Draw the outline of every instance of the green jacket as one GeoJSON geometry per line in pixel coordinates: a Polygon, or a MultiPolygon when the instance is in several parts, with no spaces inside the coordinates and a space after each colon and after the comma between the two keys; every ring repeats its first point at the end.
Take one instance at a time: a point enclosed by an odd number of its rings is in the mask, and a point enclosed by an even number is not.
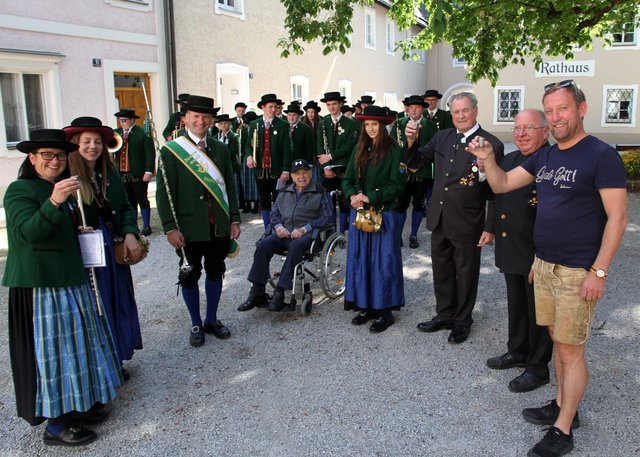
{"type": "MultiPolygon", "coordinates": [[[[407,141],[405,131],[407,125],[411,117],[407,116],[395,122],[390,134],[394,141],[398,142],[398,137],[400,140],[400,145],[403,149],[403,158],[406,154],[406,147],[407,141]],[[400,127],[398,130],[398,123],[400,127]]],[[[438,131],[436,124],[423,116],[420,123],[421,126],[419,132],[418,141],[418,145],[421,146],[425,145],[438,131]]],[[[414,176],[433,180],[433,166],[429,166],[421,169],[416,172],[414,176]]]]}
{"type": "Polygon", "coordinates": [[[399,146],[394,145],[386,156],[377,164],[370,163],[361,171],[362,177],[360,177],[356,164],[356,151],[353,152],[342,181],[342,188],[348,202],[350,196],[361,192],[369,198],[370,204],[378,210],[387,211],[395,208],[398,196],[403,192],[405,185],[405,177],[401,170],[401,166],[403,151],[399,146]]]}
{"type": "MultiPolygon", "coordinates": [[[[239,145],[239,140],[238,135],[233,132],[234,131],[229,131],[224,141],[220,140],[222,142],[227,146],[232,162],[234,172],[239,173],[241,172],[241,163],[239,145]]],[[[218,132],[218,139],[220,139],[221,132],[218,132]]]]}
{"type": "MultiPolygon", "coordinates": [[[[144,129],[138,125],[134,125],[131,130],[128,140],[128,145],[130,172],[130,176],[142,176],[147,172],[153,173],[155,170],[155,150],[153,141],[149,136],[145,134],[144,129]]],[[[115,160],[118,171],[120,169],[120,159],[122,148],[115,153],[115,160]]],[[[118,128],[114,130],[122,136],[123,132],[122,128],[118,128]]]]}
{"type": "Polygon", "coordinates": [[[316,159],[315,154],[315,145],[313,141],[312,129],[308,125],[298,122],[294,130],[291,140],[292,145],[291,150],[291,162],[298,159],[305,159],[310,164],[314,164],[316,159]]]}
{"type": "MultiPolygon", "coordinates": [[[[289,136],[289,123],[275,116],[270,126],[271,160],[271,177],[277,177],[284,171],[289,172],[291,163],[291,142],[289,136]]],[[[264,140],[264,121],[262,116],[250,123],[250,130],[245,140],[247,145],[246,150],[247,155],[252,154],[257,161],[256,165],[253,169],[254,174],[258,176],[262,176],[262,167],[264,140]],[[254,155],[253,146],[253,131],[257,131],[257,149],[254,155]]],[[[246,160],[246,156],[242,159],[246,160]]]]}
{"type": "MultiPolygon", "coordinates": [[[[56,208],[49,200],[53,189],[53,184],[45,180],[37,179],[20,179],[10,184],[4,196],[4,206],[6,214],[8,245],[8,252],[2,285],[9,287],[60,287],[75,286],[88,283],[78,243],[76,225],[72,222],[69,206],[65,203],[56,208]]],[[[74,202],[71,197],[66,202],[74,202]]]]}
{"type": "MultiPolygon", "coordinates": [[[[431,120],[437,124],[438,130],[442,130],[454,127],[453,121],[452,120],[452,116],[450,112],[438,108],[435,114],[435,117],[431,120]]],[[[429,113],[427,109],[425,109],[424,114],[429,119],[429,113]]]]}
{"type": "Polygon", "coordinates": [[[171,136],[174,130],[180,129],[180,124],[182,116],[181,117],[180,110],[171,114],[167,123],[162,133],[163,137],[166,138],[171,136]]]}
{"type": "MultiPolygon", "coordinates": [[[[210,241],[208,202],[209,193],[206,189],[193,175],[165,146],[161,151],[160,155],[164,163],[164,170],[160,167],[156,181],[157,185],[156,198],[158,212],[165,233],[178,228],[169,205],[164,178],[165,173],[168,182],[180,229],[187,242],[194,241],[210,241]]],[[[210,151],[209,156],[223,175],[229,203],[230,223],[240,222],[240,217],[235,183],[233,175],[232,162],[227,147],[219,141],[207,136],[207,145],[210,151]]],[[[216,223],[216,235],[225,236],[230,234],[230,225],[223,226],[216,223]]],[[[215,220],[221,220],[224,214],[218,204],[213,204],[215,220]]],[[[186,130],[180,130],[180,136],[186,136],[186,130]]]]}
{"type": "MultiPolygon", "coordinates": [[[[121,237],[128,233],[133,233],[136,237],[140,234],[137,226],[133,209],[130,203],[119,173],[114,167],[110,167],[107,171],[107,178],[106,197],[113,215],[113,219],[115,234],[121,237]]],[[[99,209],[95,199],[91,205],[83,205],[87,225],[96,228],[98,227],[99,209]]],[[[99,184],[104,180],[101,174],[97,173],[96,178],[99,184]]]]}
{"type": "Polygon", "coordinates": [[[316,142],[316,155],[328,153],[332,154],[333,159],[323,166],[340,165],[346,167],[358,141],[359,129],[354,120],[350,119],[343,115],[339,119],[334,143],[333,130],[333,118],[329,115],[323,118],[320,122],[316,142]],[[325,138],[326,140],[326,149],[325,146],[325,138]]]}

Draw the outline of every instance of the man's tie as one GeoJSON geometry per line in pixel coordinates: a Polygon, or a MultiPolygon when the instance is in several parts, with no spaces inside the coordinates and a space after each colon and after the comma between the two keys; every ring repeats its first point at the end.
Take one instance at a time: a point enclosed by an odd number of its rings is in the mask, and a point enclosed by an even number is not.
{"type": "Polygon", "coordinates": [[[206,151],[206,142],[204,140],[200,140],[198,143],[198,147],[204,151],[206,151]]]}
{"type": "Polygon", "coordinates": [[[458,132],[456,135],[456,144],[462,144],[462,139],[466,136],[462,133],[458,132]]]}

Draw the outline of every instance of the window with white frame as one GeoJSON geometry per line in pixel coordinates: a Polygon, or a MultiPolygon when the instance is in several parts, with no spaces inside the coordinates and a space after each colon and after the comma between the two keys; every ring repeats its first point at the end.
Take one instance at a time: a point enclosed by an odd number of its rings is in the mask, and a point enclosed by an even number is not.
{"type": "Polygon", "coordinates": [[[365,8],[365,25],[364,29],[365,37],[365,48],[372,49],[376,49],[376,20],[375,9],[371,8],[365,8]]]}
{"type": "Polygon", "coordinates": [[[11,147],[29,137],[29,132],[47,127],[45,115],[46,111],[43,90],[43,74],[22,72],[0,72],[0,99],[2,103],[2,112],[3,124],[6,146],[11,147]]]}
{"type": "Polygon", "coordinates": [[[243,19],[245,18],[244,5],[244,0],[215,0],[215,14],[225,14],[229,15],[243,19]]]}
{"type": "Polygon", "coordinates": [[[340,94],[345,97],[345,103],[347,104],[351,104],[352,96],[352,84],[350,80],[339,80],[338,85],[340,94]]]}
{"type": "Polygon", "coordinates": [[[453,64],[452,62],[453,67],[463,67],[466,65],[466,61],[464,58],[460,57],[455,57],[454,55],[453,60],[453,64]]]}
{"type": "Polygon", "coordinates": [[[636,31],[634,22],[630,22],[624,24],[621,29],[613,33],[612,36],[613,46],[628,46],[636,44],[636,31]]]}
{"type": "Polygon", "coordinates": [[[633,120],[634,115],[633,111],[636,97],[637,87],[605,87],[606,107],[606,111],[605,124],[631,124],[633,120]]]}
{"type": "Polygon", "coordinates": [[[523,99],[523,87],[498,87],[495,89],[496,105],[495,118],[496,122],[513,122],[516,116],[521,110],[523,99]]]}
{"type": "Polygon", "coordinates": [[[394,111],[397,110],[398,105],[397,98],[397,94],[395,93],[384,93],[383,96],[383,105],[394,111]]]}
{"type": "Polygon", "coordinates": [[[309,78],[305,76],[299,75],[295,75],[290,77],[291,90],[291,101],[298,101],[302,103],[306,102],[308,100],[309,84],[309,78]]]}
{"type": "Polygon", "coordinates": [[[395,51],[395,25],[388,16],[386,19],[386,50],[387,54],[394,55],[395,51]]]}

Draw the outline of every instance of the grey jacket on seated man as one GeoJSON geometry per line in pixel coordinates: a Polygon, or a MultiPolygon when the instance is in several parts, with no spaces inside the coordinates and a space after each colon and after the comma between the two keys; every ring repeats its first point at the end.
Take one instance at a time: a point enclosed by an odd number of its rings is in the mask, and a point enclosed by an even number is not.
{"type": "Polygon", "coordinates": [[[301,191],[297,193],[294,183],[289,184],[279,192],[270,215],[271,225],[275,231],[279,226],[283,226],[290,232],[298,228],[304,227],[307,232],[305,236],[315,238],[319,231],[331,227],[334,223],[334,212],[328,195],[321,186],[312,181],[308,186],[301,191]]]}

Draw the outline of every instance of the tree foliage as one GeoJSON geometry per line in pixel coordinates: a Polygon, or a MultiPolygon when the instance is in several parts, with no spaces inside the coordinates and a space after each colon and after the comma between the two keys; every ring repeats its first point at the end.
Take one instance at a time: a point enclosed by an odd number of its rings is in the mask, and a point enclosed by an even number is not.
{"type": "MultiPolygon", "coordinates": [[[[418,23],[420,11],[424,11],[421,32],[407,40],[399,42],[396,47],[406,59],[417,58],[414,51],[420,49],[429,50],[435,43],[444,42],[452,45],[454,56],[466,60],[469,79],[472,83],[485,78],[495,85],[500,70],[511,64],[523,64],[530,59],[538,66],[545,56],[562,56],[571,60],[575,48],[590,49],[594,38],[599,37],[610,43],[612,33],[621,31],[623,24],[637,21],[640,0],[593,0],[587,1],[557,0],[394,0],[388,13],[402,31],[418,23]]],[[[285,27],[290,35],[278,41],[283,57],[304,52],[303,44],[321,40],[324,55],[337,51],[344,53],[350,45],[354,7],[374,4],[373,0],[280,0],[286,9],[285,27]]]]}

